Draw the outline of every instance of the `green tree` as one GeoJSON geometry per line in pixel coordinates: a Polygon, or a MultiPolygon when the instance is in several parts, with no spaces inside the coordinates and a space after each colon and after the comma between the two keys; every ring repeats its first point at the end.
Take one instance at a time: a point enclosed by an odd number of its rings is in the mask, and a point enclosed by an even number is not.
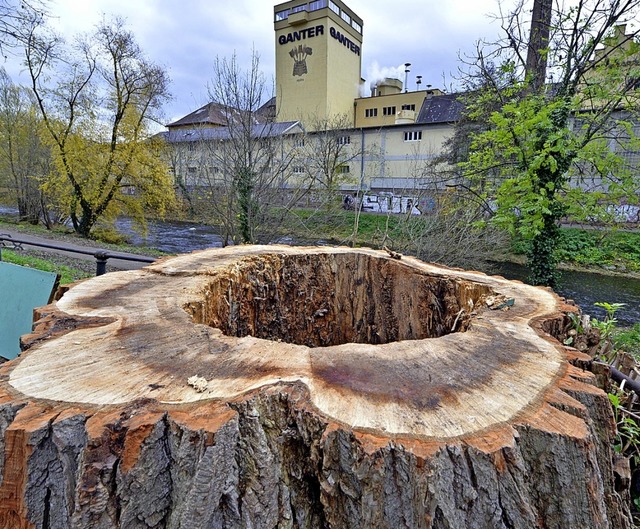
{"type": "Polygon", "coordinates": [[[28,90],[13,83],[4,70],[0,68],[0,181],[2,186],[8,188],[11,201],[17,205],[20,219],[37,225],[41,218],[47,219],[48,208],[41,185],[50,170],[50,151],[41,141],[42,123],[35,105],[28,90]]]}
{"type": "Polygon", "coordinates": [[[150,138],[150,125],[158,116],[162,105],[168,98],[168,78],[164,69],[148,61],[121,19],[103,21],[90,37],[76,39],[70,47],[40,24],[35,24],[30,32],[26,48],[26,62],[31,78],[31,86],[46,129],[54,160],[54,170],[45,187],[61,197],[68,197],[68,211],[75,231],[86,238],[100,219],[111,219],[121,213],[130,214],[143,225],[145,209],[151,208],[161,215],[173,196],[172,181],[167,167],[158,155],[159,146],[150,138]]]}
{"type": "MultiPolygon", "coordinates": [[[[463,184],[496,205],[495,222],[518,233],[531,243],[527,256],[533,283],[554,286],[557,280],[556,257],[560,220],[567,215],[577,219],[604,218],[612,205],[622,200],[637,201],[638,182],[633,162],[623,153],[638,149],[636,112],[638,108],[639,47],[634,34],[626,36],[620,24],[633,16],[640,2],[629,0],[579,0],[570,10],[555,10],[547,1],[531,25],[531,39],[525,39],[524,4],[503,19],[506,38],[500,45],[480,47],[472,75],[482,81],[468,102],[469,119],[485,123],[483,129],[472,136],[468,157],[461,165],[463,184]],[[499,107],[487,116],[486,108],[494,108],[499,107]],[[540,82],[551,77],[553,82],[540,82]]],[[[541,0],[535,0],[536,7],[540,8],[541,0]]]]}

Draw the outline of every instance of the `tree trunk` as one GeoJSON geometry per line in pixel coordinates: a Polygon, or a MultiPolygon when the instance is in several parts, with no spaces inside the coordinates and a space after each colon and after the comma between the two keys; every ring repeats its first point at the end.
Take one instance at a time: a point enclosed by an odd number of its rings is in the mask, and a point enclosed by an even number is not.
{"type": "Polygon", "coordinates": [[[431,528],[436,529],[626,528],[629,524],[614,485],[610,446],[614,425],[607,395],[594,385],[594,375],[572,364],[588,365],[590,358],[563,346],[552,337],[565,327],[567,306],[551,291],[477,273],[441,268],[399,255],[362,249],[237,246],[165,259],[143,270],[108,274],[79,283],[54,304],[40,310],[34,333],[23,339],[25,351],[0,371],[0,528],[106,528],[431,528]]]}
{"type": "Polygon", "coordinates": [[[526,62],[526,72],[529,79],[532,91],[537,93],[544,87],[546,79],[547,63],[547,57],[549,50],[549,39],[553,4],[552,0],[534,0],[527,55],[526,62]]]}

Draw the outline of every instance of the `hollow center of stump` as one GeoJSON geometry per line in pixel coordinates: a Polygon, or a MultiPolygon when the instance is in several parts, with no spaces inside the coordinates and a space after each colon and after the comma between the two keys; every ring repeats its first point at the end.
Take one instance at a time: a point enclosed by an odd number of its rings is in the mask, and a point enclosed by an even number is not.
{"type": "Polygon", "coordinates": [[[259,255],[242,259],[218,272],[207,288],[203,303],[190,303],[186,308],[197,322],[218,328],[226,335],[240,337],[249,335],[259,338],[316,347],[355,343],[383,344],[401,340],[413,340],[439,337],[452,332],[465,331],[469,325],[473,310],[490,290],[487,286],[468,281],[428,275],[399,261],[355,253],[351,254],[259,255]]]}

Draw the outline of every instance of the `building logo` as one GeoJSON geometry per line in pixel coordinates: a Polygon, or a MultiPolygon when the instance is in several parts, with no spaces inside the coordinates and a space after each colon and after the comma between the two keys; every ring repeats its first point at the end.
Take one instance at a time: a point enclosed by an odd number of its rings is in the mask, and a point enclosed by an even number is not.
{"type": "Polygon", "coordinates": [[[306,60],[307,56],[312,55],[312,48],[302,45],[298,45],[298,47],[291,50],[289,54],[294,61],[293,76],[302,76],[308,73],[307,65],[306,60]]]}

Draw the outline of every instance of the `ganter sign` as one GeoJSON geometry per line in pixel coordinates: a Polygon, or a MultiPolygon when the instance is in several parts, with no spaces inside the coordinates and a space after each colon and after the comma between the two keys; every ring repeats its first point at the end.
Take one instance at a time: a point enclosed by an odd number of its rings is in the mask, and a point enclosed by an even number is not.
{"type": "Polygon", "coordinates": [[[319,25],[314,27],[304,29],[290,33],[286,35],[281,35],[278,40],[279,44],[282,45],[311,38],[322,35],[324,35],[324,25],[319,25]]]}
{"type": "Polygon", "coordinates": [[[360,47],[355,43],[348,38],[333,27],[330,27],[330,35],[340,43],[349,49],[354,53],[359,56],[360,54],[360,47]]]}
{"type": "MultiPolygon", "coordinates": [[[[279,45],[284,45],[304,40],[325,34],[325,30],[324,25],[319,25],[312,27],[303,29],[279,36],[278,41],[279,45]]],[[[360,46],[351,40],[344,34],[339,31],[335,28],[331,27],[329,32],[332,37],[355,54],[360,56],[361,52],[360,46]]]]}

